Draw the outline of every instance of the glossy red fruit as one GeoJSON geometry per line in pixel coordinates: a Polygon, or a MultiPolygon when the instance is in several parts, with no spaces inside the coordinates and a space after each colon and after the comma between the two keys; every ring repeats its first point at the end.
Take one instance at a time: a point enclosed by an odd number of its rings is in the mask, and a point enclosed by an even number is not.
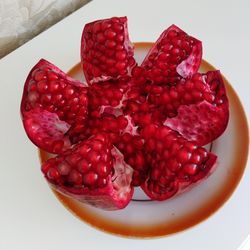
{"type": "Polygon", "coordinates": [[[111,80],[109,79],[115,80],[123,76],[130,74],[131,70],[135,65],[135,61],[133,57],[133,46],[129,39],[127,27],[127,17],[113,17],[113,18],[101,20],[86,24],[83,30],[81,46],[81,58],[83,70],[86,79],[89,84],[97,82],[111,80]]]}
{"type": "Polygon", "coordinates": [[[156,84],[172,84],[174,83],[182,78],[187,78],[191,76],[198,71],[201,62],[202,54],[202,42],[192,37],[187,34],[182,30],[175,25],[171,25],[169,28],[162,33],[145,58],[141,66],[147,71],[147,78],[156,84]]]}
{"type": "Polygon", "coordinates": [[[21,112],[25,130],[32,142],[40,148],[52,153],[60,153],[83,138],[86,127],[88,108],[88,103],[87,88],[81,83],[69,77],[63,72],[55,66],[47,61],[43,59],[36,64],[30,72],[26,80],[23,93],[21,105],[21,112]]]}
{"type": "Polygon", "coordinates": [[[203,148],[192,142],[189,142],[176,132],[165,126],[149,125],[142,130],[142,136],[145,141],[145,148],[146,156],[149,166],[149,173],[146,181],[142,184],[142,188],[149,197],[154,200],[165,200],[185,191],[187,188],[191,187],[196,183],[208,177],[215,168],[215,164],[217,157],[212,153],[208,152],[203,148]]]}
{"type": "Polygon", "coordinates": [[[200,146],[208,144],[220,136],[225,130],[227,126],[229,118],[229,105],[222,77],[219,71],[211,71],[204,74],[197,73],[189,80],[180,83],[173,87],[166,93],[161,94],[161,97],[157,98],[161,105],[162,108],[169,112],[168,107],[174,108],[170,112],[174,111],[176,115],[172,116],[169,115],[163,124],[177,131],[187,139],[187,140],[196,142],[200,146]],[[170,100],[169,102],[164,95],[168,95],[170,100]],[[175,95],[171,94],[175,92],[175,95]]]}
{"type": "Polygon", "coordinates": [[[146,56],[141,66],[136,65],[133,55],[133,48],[128,36],[126,17],[99,20],[86,25],[83,30],[81,46],[81,60],[84,74],[88,84],[83,84],[68,77],[61,70],[43,59],[32,69],[25,83],[21,109],[24,126],[29,137],[37,146],[49,152],[60,154],[42,165],[42,170],[50,185],[60,192],[76,199],[107,210],[119,209],[125,207],[131,199],[133,192],[133,186],[140,186],[152,200],[165,200],[187,190],[190,187],[208,177],[215,168],[216,156],[201,147],[215,139],[223,133],[228,123],[229,109],[225,88],[219,71],[209,72],[205,74],[197,73],[201,61],[202,45],[200,41],[190,36],[174,25],[165,30],[146,56]]]}
{"type": "Polygon", "coordinates": [[[119,150],[112,146],[108,138],[105,134],[97,134],[83,141],[76,145],[71,149],[54,158],[50,159],[42,165],[42,171],[49,183],[55,190],[81,201],[106,210],[114,210],[126,207],[130,201],[133,194],[133,187],[129,184],[131,183],[133,170],[124,160],[122,155],[119,150]]]}

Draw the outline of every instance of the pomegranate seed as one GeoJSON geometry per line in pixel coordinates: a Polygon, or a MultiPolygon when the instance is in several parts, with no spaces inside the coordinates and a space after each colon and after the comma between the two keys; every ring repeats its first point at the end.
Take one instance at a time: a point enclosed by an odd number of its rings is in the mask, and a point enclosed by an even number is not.
{"type": "Polygon", "coordinates": [[[49,178],[53,180],[57,180],[60,176],[59,172],[54,168],[50,168],[48,171],[47,175],[48,177],[49,178]]]}
{"type": "Polygon", "coordinates": [[[68,177],[68,181],[74,185],[81,185],[83,181],[83,176],[82,178],[81,172],[80,174],[77,170],[73,169],[70,173],[68,177]]]}
{"type": "Polygon", "coordinates": [[[84,175],[83,180],[84,185],[89,186],[94,186],[96,183],[98,179],[98,175],[96,173],[92,172],[88,172],[88,173],[84,175]]]}
{"type": "Polygon", "coordinates": [[[77,170],[81,173],[83,174],[87,173],[90,168],[90,165],[88,161],[84,159],[82,159],[82,160],[78,162],[77,166],[77,170]]]}

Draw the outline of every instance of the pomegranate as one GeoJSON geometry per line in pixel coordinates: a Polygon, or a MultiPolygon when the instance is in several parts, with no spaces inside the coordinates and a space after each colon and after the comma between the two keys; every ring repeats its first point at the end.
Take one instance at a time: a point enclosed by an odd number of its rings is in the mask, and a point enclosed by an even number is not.
{"type": "Polygon", "coordinates": [[[142,136],[145,140],[145,144],[146,158],[150,166],[149,174],[146,180],[142,185],[142,187],[145,192],[151,199],[158,200],[165,200],[183,191],[197,182],[207,177],[213,171],[217,157],[213,153],[209,153],[203,148],[198,146],[194,143],[186,140],[179,134],[166,126],[159,126],[152,124],[145,127],[142,131],[142,136]]]}
{"type": "Polygon", "coordinates": [[[149,52],[140,67],[135,63],[133,48],[128,36],[127,17],[115,17],[86,24],[83,30],[81,44],[81,62],[87,84],[72,79],[54,65],[42,59],[34,67],[29,74],[25,83],[21,107],[21,112],[25,131],[33,143],[48,152],[58,154],[42,165],[42,171],[50,185],[56,190],[66,195],[100,208],[111,210],[125,208],[131,200],[134,186],[140,186],[152,200],[165,200],[183,192],[209,176],[215,168],[217,156],[202,147],[219,137],[226,129],[229,117],[229,105],[223,80],[219,71],[213,71],[202,74],[197,72],[200,65],[202,54],[202,45],[200,41],[173,25],[164,31],[149,52]]]}
{"type": "Polygon", "coordinates": [[[191,76],[198,71],[201,62],[202,54],[202,43],[198,40],[188,35],[182,30],[174,25],[172,25],[162,33],[145,58],[141,66],[146,69],[147,73],[147,78],[151,80],[154,84],[173,84],[182,78],[187,78],[191,76]]]}
{"type": "Polygon", "coordinates": [[[133,194],[133,187],[130,186],[133,170],[125,162],[122,155],[119,150],[112,146],[108,138],[105,134],[97,134],[83,141],[56,157],[48,160],[42,166],[42,171],[50,184],[55,190],[81,201],[106,210],[112,210],[124,208],[129,202],[133,194]]]}
{"type": "Polygon", "coordinates": [[[123,76],[128,75],[135,64],[135,61],[133,57],[133,46],[129,39],[127,27],[127,17],[114,17],[110,19],[99,20],[85,25],[82,36],[81,51],[81,56],[83,71],[86,79],[89,84],[96,82],[105,81],[110,79],[115,80],[123,76]]]}
{"type": "Polygon", "coordinates": [[[25,130],[32,142],[40,148],[52,153],[59,153],[70,147],[73,144],[81,140],[84,136],[84,132],[86,128],[88,105],[87,88],[81,83],[69,77],[63,72],[55,66],[47,61],[43,59],[36,64],[30,72],[25,82],[21,106],[21,113],[25,130]]]}

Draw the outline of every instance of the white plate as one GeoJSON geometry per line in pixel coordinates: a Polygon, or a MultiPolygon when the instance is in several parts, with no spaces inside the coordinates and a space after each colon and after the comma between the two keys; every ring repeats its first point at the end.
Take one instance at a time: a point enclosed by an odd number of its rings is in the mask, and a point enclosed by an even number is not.
{"type": "MultiPolygon", "coordinates": [[[[136,188],[131,202],[126,208],[119,211],[110,212],[97,209],[85,204],[69,198],[56,192],[55,193],[61,202],[74,214],[82,220],[100,230],[126,237],[145,237],[149,238],[165,236],[176,233],[191,227],[201,222],[211,215],[220,208],[231,195],[237,186],[241,178],[245,167],[248,151],[248,130],[245,115],[237,96],[225,78],[224,80],[227,90],[230,106],[230,117],[227,129],[222,136],[212,143],[206,146],[207,149],[218,155],[217,167],[214,173],[208,179],[197,185],[187,192],[164,202],[151,201],[140,188],[136,188]]],[[[135,55],[136,61],[140,64],[150,48],[154,44],[150,43],[135,43],[135,55]]],[[[69,75],[83,82],[85,81],[80,63],[69,72],[69,75]]],[[[205,72],[215,69],[203,60],[199,72],[205,72]]],[[[41,151],[41,160],[51,156],[41,151]]]]}
{"type": "Polygon", "coordinates": [[[40,172],[36,148],[29,142],[23,130],[19,114],[19,105],[24,81],[31,67],[42,57],[47,59],[66,71],[79,61],[79,47],[82,27],[85,23],[95,19],[117,15],[128,15],[130,32],[133,41],[154,41],[163,29],[171,23],[175,23],[204,42],[204,58],[216,65],[220,65],[223,74],[228,78],[241,99],[247,115],[250,111],[249,88],[248,59],[250,55],[248,47],[250,43],[250,37],[246,24],[250,19],[247,13],[248,3],[232,6],[226,5],[226,1],[214,4],[210,1],[201,6],[199,1],[194,1],[195,8],[186,3],[180,9],[177,3],[171,3],[171,8],[163,1],[154,1],[150,4],[141,5],[146,1],[130,1],[118,2],[114,1],[94,1],[74,14],[42,34],[0,61],[1,89],[0,99],[1,129],[0,153],[1,152],[0,196],[2,200],[0,207],[0,249],[54,249],[81,249],[85,248],[94,249],[169,249],[173,250],[184,249],[196,250],[201,249],[218,249],[234,250],[240,247],[245,250],[249,249],[246,241],[244,249],[243,243],[250,233],[250,209],[249,190],[250,170],[248,166],[240,183],[233,195],[226,204],[208,219],[193,228],[171,236],[150,240],[138,240],[123,238],[101,232],[78,220],[61,205],[47,186],[40,172]],[[213,18],[206,21],[200,13],[204,14],[204,7],[207,13],[213,13],[213,18]],[[220,8],[228,8],[224,15],[225,24],[222,20],[220,8]],[[233,37],[230,26],[239,28],[233,30],[237,33],[233,37]],[[173,11],[167,9],[178,9],[178,15],[173,11]],[[231,12],[237,15],[232,21],[231,12]],[[208,27],[216,27],[220,25],[218,29],[208,27]]]}

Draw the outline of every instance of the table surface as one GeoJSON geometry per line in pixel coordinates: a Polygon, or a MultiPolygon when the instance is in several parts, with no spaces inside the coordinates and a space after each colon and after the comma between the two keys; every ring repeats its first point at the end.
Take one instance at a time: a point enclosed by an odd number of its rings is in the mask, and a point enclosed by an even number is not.
{"type": "Polygon", "coordinates": [[[249,196],[250,170],[248,166],[238,188],[228,202],[217,212],[207,220],[191,229],[169,237],[150,240],[136,240],[117,237],[95,230],[74,217],[57,201],[46,185],[38,167],[39,163],[36,149],[28,140],[23,130],[19,114],[19,107],[24,81],[31,67],[42,57],[54,63],[63,70],[68,71],[80,58],[79,54],[81,32],[85,23],[98,19],[114,16],[128,16],[130,37],[133,42],[146,41],[155,41],[163,30],[173,23],[203,41],[203,57],[222,72],[233,86],[240,98],[248,117],[250,113],[250,76],[249,71],[250,45],[250,17],[249,13],[250,1],[246,0],[236,1],[225,0],[221,1],[212,0],[208,1],[195,0],[191,1],[169,0],[140,1],[94,0],[7,56],[0,60],[0,73],[1,77],[0,108],[1,119],[0,128],[1,133],[0,150],[1,154],[0,175],[0,196],[2,200],[0,207],[0,249],[46,250],[67,249],[117,249],[121,250],[130,248],[147,250],[152,249],[166,249],[177,250],[181,249],[194,250],[202,249],[229,250],[239,249],[244,250],[250,249],[246,247],[238,248],[250,233],[250,205],[249,196]],[[245,199],[244,207],[240,204],[245,199]]]}
{"type": "Polygon", "coordinates": [[[52,0],[0,0],[0,59],[35,36],[54,24],[79,8],[88,2],[88,0],[72,0],[68,1],[52,0]]]}

